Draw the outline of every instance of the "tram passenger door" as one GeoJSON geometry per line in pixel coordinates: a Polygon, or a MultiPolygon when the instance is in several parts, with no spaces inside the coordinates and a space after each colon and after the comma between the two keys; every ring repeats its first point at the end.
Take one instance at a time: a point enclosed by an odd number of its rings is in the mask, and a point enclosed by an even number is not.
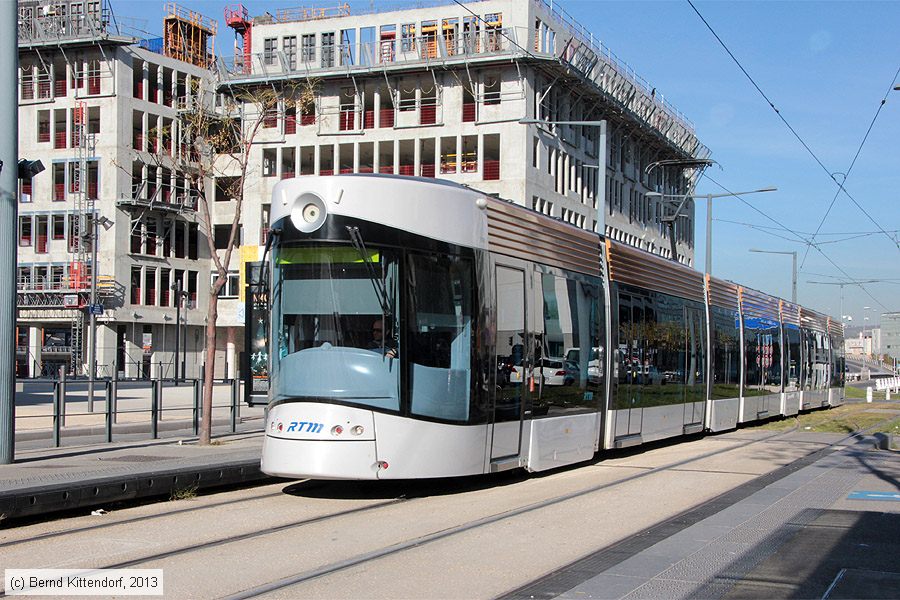
{"type": "Polygon", "coordinates": [[[496,266],[495,278],[496,286],[495,292],[497,321],[496,338],[496,349],[497,383],[494,394],[494,406],[491,445],[491,460],[517,457],[520,451],[521,444],[524,396],[531,374],[531,357],[527,346],[525,322],[525,272],[518,269],[496,266]]]}

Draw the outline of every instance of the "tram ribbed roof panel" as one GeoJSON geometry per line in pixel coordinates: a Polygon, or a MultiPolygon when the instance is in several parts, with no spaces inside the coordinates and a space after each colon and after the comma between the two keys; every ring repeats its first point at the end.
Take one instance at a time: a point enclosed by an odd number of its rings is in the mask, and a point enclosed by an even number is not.
{"type": "Polygon", "coordinates": [[[801,326],[824,333],[828,331],[828,318],[827,316],[804,307],[800,307],[800,316],[801,326]]]}
{"type": "Polygon", "coordinates": [[[780,299],[769,295],[754,289],[741,286],[740,290],[741,306],[741,311],[744,316],[756,317],[781,321],[780,308],[780,299]]]}
{"type": "Polygon", "coordinates": [[[783,323],[795,325],[799,326],[801,324],[800,317],[800,312],[801,308],[799,305],[793,304],[787,301],[782,301],[782,308],[781,310],[783,323]]]}
{"type": "Polygon", "coordinates": [[[711,305],[736,311],[740,309],[739,286],[733,282],[708,276],[708,294],[710,306],[711,305]]]}
{"type": "Polygon", "coordinates": [[[537,262],[599,277],[602,273],[599,236],[593,233],[508,202],[488,198],[487,212],[488,224],[488,243],[490,251],[525,260],[537,262]]]}
{"type": "Polygon", "coordinates": [[[702,274],[691,268],[670,260],[665,259],[645,251],[607,239],[607,252],[611,280],[673,295],[700,302],[705,302],[705,288],[702,274]]]}
{"type": "Polygon", "coordinates": [[[835,337],[844,338],[843,324],[830,317],[827,317],[827,329],[829,334],[835,337]]]}

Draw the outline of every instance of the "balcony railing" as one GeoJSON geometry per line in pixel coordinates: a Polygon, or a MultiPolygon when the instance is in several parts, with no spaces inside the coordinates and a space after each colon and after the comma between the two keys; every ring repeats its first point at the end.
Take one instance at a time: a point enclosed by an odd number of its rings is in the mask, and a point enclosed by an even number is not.
{"type": "Polygon", "coordinates": [[[516,28],[500,28],[461,34],[449,42],[442,36],[379,41],[354,44],[320,46],[308,54],[317,60],[303,61],[301,56],[289,57],[281,51],[251,54],[248,61],[243,55],[219,59],[219,71],[224,81],[229,81],[283,75],[317,73],[330,71],[367,70],[375,66],[404,65],[417,65],[480,57],[499,56],[523,53],[516,42],[516,28]]]}

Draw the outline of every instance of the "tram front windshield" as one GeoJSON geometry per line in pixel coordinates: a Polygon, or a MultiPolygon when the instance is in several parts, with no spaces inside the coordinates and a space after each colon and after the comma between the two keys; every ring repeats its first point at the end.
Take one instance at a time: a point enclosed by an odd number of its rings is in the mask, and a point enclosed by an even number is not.
{"type": "Polygon", "coordinates": [[[272,301],[273,319],[273,400],[296,398],[336,401],[399,411],[399,377],[400,369],[397,327],[397,291],[398,257],[395,253],[376,247],[358,248],[348,245],[331,244],[318,246],[289,246],[277,248],[273,254],[274,274],[272,301]]]}

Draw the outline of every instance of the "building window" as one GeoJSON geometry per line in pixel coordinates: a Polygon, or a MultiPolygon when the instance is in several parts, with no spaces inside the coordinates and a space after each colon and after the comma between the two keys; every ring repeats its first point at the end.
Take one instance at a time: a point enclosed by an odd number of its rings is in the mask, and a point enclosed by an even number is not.
{"type": "Polygon", "coordinates": [[[415,51],[416,47],[415,40],[416,24],[403,24],[401,27],[401,52],[408,52],[415,51]]]}
{"type": "Polygon", "coordinates": [[[334,32],[321,33],[322,45],[321,67],[330,67],[334,66],[334,47],[335,43],[334,36],[335,36],[334,32]]]}
{"type": "Polygon", "coordinates": [[[292,70],[296,69],[296,54],[297,40],[296,36],[288,36],[283,38],[282,47],[289,69],[292,70]]]}
{"type": "Polygon", "coordinates": [[[276,61],[277,38],[266,38],[264,41],[264,48],[263,57],[265,65],[274,65],[276,61]]]}
{"type": "Polygon", "coordinates": [[[19,217],[19,246],[31,246],[32,242],[32,217],[28,215],[19,217]]]}
{"type": "Polygon", "coordinates": [[[315,34],[304,34],[301,39],[301,61],[305,63],[315,62],[315,34]]]}
{"type": "Polygon", "coordinates": [[[272,148],[270,149],[263,149],[262,169],[264,177],[274,177],[277,173],[277,149],[272,148]]]}
{"type": "MultiPolygon", "coordinates": [[[[228,271],[226,282],[220,290],[218,296],[220,299],[225,298],[238,298],[240,289],[240,276],[238,271],[228,271]]],[[[210,287],[214,284],[218,276],[217,272],[213,271],[210,275],[210,287]]]]}
{"type": "Polygon", "coordinates": [[[51,236],[53,240],[64,240],[66,231],[65,223],[66,219],[66,215],[52,215],[51,236]]]}

